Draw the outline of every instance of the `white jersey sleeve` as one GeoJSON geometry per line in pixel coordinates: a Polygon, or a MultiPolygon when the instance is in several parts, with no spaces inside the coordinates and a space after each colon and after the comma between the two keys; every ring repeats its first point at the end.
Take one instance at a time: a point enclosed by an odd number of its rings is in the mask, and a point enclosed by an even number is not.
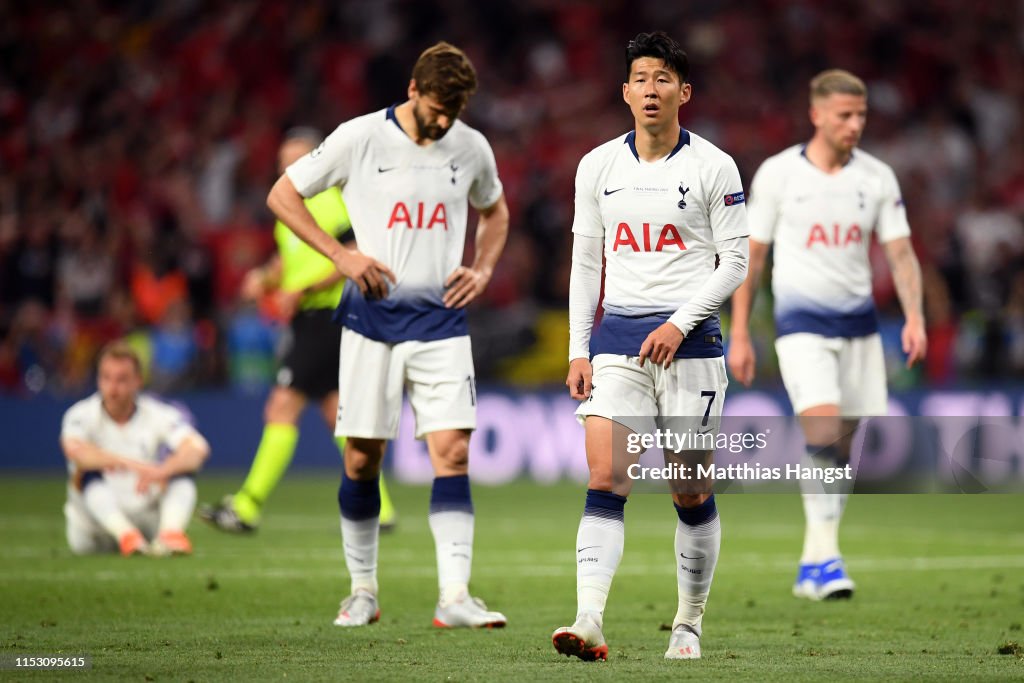
{"type": "Polygon", "coordinates": [[[470,187],[468,198],[469,203],[477,210],[487,209],[493,206],[501,198],[503,187],[499,177],[496,163],[492,148],[482,134],[474,131],[473,138],[478,148],[479,164],[479,170],[470,187]]]}
{"type": "Polygon", "coordinates": [[[882,195],[876,228],[877,235],[879,242],[884,243],[896,239],[909,236],[911,231],[906,215],[905,207],[896,175],[889,166],[885,165],[881,173],[882,181],[882,195]]]}
{"type": "Polygon", "coordinates": [[[352,171],[354,152],[358,143],[362,120],[354,119],[338,126],[322,143],[286,168],[286,173],[298,192],[305,198],[310,198],[333,186],[344,187],[352,171]]]}
{"type": "Polygon", "coordinates": [[[605,229],[598,201],[596,182],[596,174],[592,167],[593,156],[589,154],[582,158],[578,167],[575,180],[574,217],[572,232],[578,235],[593,237],[604,237],[605,229]]]}
{"type": "Polygon", "coordinates": [[[574,236],[569,291],[569,316],[570,328],[569,361],[579,358],[589,358],[589,349],[595,315],[600,296],[602,266],[603,238],[578,234],[574,236]]]}
{"type": "Polygon", "coordinates": [[[159,441],[172,451],[177,449],[189,436],[200,436],[186,416],[181,410],[169,404],[147,397],[141,397],[140,401],[151,402],[152,418],[152,426],[159,441]]]}
{"type": "Polygon", "coordinates": [[[709,220],[714,242],[724,242],[735,238],[748,236],[749,232],[745,206],[745,198],[739,172],[734,160],[728,155],[720,153],[720,162],[713,177],[708,208],[709,220]]]}
{"type": "Polygon", "coordinates": [[[779,216],[778,203],[781,194],[779,184],[782,178],[771,168],[770,160],[762,164],[754,175],[751,185],[747,211],[750,237],[755,240],[764,244],[770,244],[774,241],[777,221],[779,216]]]}
{"type": "Polygon", "coordinates": [[[73,439],[86,442],[91,441],[91,435],[90,422],[88,414],[90,410],[90,403],[87,401],[80,401],[67,410],[63,416],[62,425],[60,436],[61,439],[73,439]]]}

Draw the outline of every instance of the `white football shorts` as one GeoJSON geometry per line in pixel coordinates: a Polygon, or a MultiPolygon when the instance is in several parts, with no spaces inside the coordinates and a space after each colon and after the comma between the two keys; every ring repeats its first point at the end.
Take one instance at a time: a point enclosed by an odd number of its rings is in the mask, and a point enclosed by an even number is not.
{"type": "Polygon", "coordinates": [[[378,342],[345,327],[342,333],[339,374],[339,402],[335,433],[339,436],[376,439],[393,439],[397,437],[404,387],[416,420],[415,436],[419,439],[432,432],[455,429],[476,429],[476,391],[470,337],[462,336],[433,341],[378,342]]]}
{"type": "Polygon", "coordinates": [[[885,364],[881,339],[878,333],[856,338],[834,338],[808,333],[795,333],[778,338],[775,344],[781,375],[795,413],[800,413],[812,407],[827,404],[840,406],[840,415],[847,417],[885,416],[888,411],[888,401],[885,364]]]}
{"type": "Polygon", "coordinates": [[[599,354],[592,359],[593,374],[591,395],[575,412],[582,422],[590,414],[611,419],[638,433],[649,432],[659,428],[677,431],[718,432],[728,381],[723,357],[675,359],[667,369],[648,360],[641,368],[638,356],[599,354]],[[622,419],[631,417],[643,419],[622,419]]]}

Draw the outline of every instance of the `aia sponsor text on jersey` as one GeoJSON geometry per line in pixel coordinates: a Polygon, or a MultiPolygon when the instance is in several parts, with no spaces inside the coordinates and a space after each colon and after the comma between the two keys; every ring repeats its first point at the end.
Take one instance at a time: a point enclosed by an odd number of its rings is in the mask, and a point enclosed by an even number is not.
{"type": "Polygon", "coordinates": [[[430,230],[436,228],[446,231],[449,229],[447,219],[447,211],[444,203],[438,203],[431,210],[426,207],[424,202],[412,202],[408,205],[404,202],[397,202],[393,208],[386,228],[404,227],[408,229],[425,229],[430,230]]]}
{"type": "Polygon", "coordinates": [[[638,229],[634,229],[627,222],[620,222],[617,227],[612,250],[617,252],[621,246],[624,250],[628,248],[635,252],[659,252],[673,249],[682,251],[687,249],[676,226],[670,224],[666,224],[659,228],[645,222],[638,229]]]}
{"type": "Polygon", "coordinates": [[[861,228],[858,224],[853,224],[845,229],[837,223],[833,223],[831,230],[818,223],[811,227],[805,246],[809,249],[816,245],[821,245],[825,247],[843,247],[853,244],[861,244],[863,240],[861,228]]]}

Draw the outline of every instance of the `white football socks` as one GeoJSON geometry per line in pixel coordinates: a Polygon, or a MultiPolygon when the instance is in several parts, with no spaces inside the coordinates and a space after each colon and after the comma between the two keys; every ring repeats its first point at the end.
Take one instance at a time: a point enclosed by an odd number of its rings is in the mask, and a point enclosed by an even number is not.
{"type": "Polygon", "coordinates": [[[190,476],[179,476],[171,479],[161,497],[159,505],[159,532],[172,531],[183,532],[186,528],[192,517],[196,505],[197,495],[197,490],[195,482],[190,476]]]}
{"type": "Polygon", "coordinates": [[[677,573],[678,607],[673,623],[673,628],[681,624],[689,626],[699,636],[701,632],[701,624],[719,554],[721,541],[721,527],[717,511],[713,517],[697,525],[686,524],[682,520],[677,521],[675,537],[675,556],[677,573]]]}
{"type": "MultiPolygon", "coordinates": [[[[800,560],[801,564],[820,564],[840,556],[838,538],[840,521],[849,495],[841,491],[849,491],[853,482],[838,482],[832,485],[826,485],[819,481],[807,479],[800,482],[805,519],[805,529],[803,549],[800,560]]],[[[817,446],[809,445],[802,457],[802,465],[806,467],[833,467],[837,465],[838,451],[834,446],[817,446]]]]}
{"type": "Polygon", "coordinates": [[[129,520],[119,506],[113,489],[105,479],[100,478],[90,481],[82,492],[83,500],[86,508],[95,520],[118,541],[126,533],[135,529],[135,525],[129,520]]]}
{"type": "MultiPolygon", "coordinates": [[[[576,543],[578,618],[585,614],[590,615],[600,627],[603,622],[603,615],[614,575],[622,559],[624,546],[624,522],[621,508],[617,511],[587,506],[580,523],[576,543]]],[[[588,504],[592,495],[588,491],[588,504]]],[[[607,497],[615,494],[605,493],[607,497]]]]}
{"type": "Polygon", "coordinates": [[[377,575],[377,565],[379,541],[379,516],[356,520],[341,516],[341,532],[346,563],[351,579],[351,593],[355,594],[359,589],[376,595],[378,590],[377,575]]]}
{"type": "Polygon", "coordinates": [[[803,493],[802,498],[805,515],[805,531],[803,549],[800,560],[801,564],[819,564],[836,558],[841,555],[838,542],[839,525],[849,494],[803,493]]]}
{"type": "Polygon", "coordinates": [[[444,606],[459,600],[468,594],[468,585],[471,573],[474,527],[474,513],[468,510],[443,510],[429,513],[429,523],[435,543],[440,597],[439,603],[444,606]]]}

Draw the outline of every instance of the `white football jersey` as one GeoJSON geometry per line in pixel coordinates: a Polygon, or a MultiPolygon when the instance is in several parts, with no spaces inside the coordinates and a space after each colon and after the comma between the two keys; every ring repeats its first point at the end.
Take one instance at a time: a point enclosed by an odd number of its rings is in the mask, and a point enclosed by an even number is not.
{"type": "MultiPolygon", "coordinates": [[[[60,438],[71,438],[89,443],[120,457],[149,464],[156,464],[164,454],[176,450],[187,437],[198,434],[186,415],[178,408],[147,395],[140,395],[136,402],[136,410],[126,424],[116,423],[103,408],[101,396],[98,392],[72,405],[64,415],[60,438]]],[[[111,482],[118,490],[129,492],[134,490],[135,474],[127,471],[104,472],[104,478],[111,482]]],[[[68,468],[73,484],[77,479],[78,472],[75,465],[69,461],[68,468]]]]}
{"type": "Polygon", "coordinates": [[[442,138],[425,147],[417,145],[399,126],[392,107],[342,123],[322,144],[290,166],[286,172],[300,194],[308,198],[336,185],[341,187],[359,250],[388,266],[398,279],[384,300],[367,301],[356,286],[345,287],[338,310],[338,321],[366,337],[385,342],[430,341],[468,334],[464,309],[446,309],[442,303],[445,279],[462,263],[469,203],[478,209],[490,208],[503,194],[493,153],[484,136],[458,119],[442,138]]]}
{"type": "MultiPolygon", "coordinates": [[[[734,159],[701,137],[681,128],[679,144],[667,157],[651,163],[641,160],[635,148],[635,130],[603,144],[583,157],[576,176],[574,234],[604,238],[605,271],[603,308],[606,313],[591,342],[591,352],[634,355],[647,335],[692,298],[716,269],[716,243],[748,235],[744,203],[745,197],[734,159]]],[[[690,330],[676,357],[712,357],[722,355],[721,333],[717,314],[690,330]]]]}
{"type": "Polygon", "coordinates": [[[749,206],[750,237],[762,243],[774,243],[772,286],[774,296],[777,336],[807,331],[829,337],[861,337],[878,331],[872,294],[871,268],[868,255],[872,230],[882,243],[911,234],[897,179],[888,164],[857,148],[846,166],[836,174],[825,173],[806,158],[803,145],[795,145],[766,160],[755,174],[751,187],[749,206]]]}

